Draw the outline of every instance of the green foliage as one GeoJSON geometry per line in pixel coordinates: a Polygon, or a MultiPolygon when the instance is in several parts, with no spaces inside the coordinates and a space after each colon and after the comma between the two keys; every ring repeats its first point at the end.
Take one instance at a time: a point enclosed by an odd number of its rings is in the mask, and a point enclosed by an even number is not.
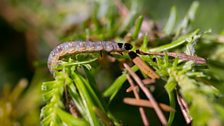
{"type": "Polygon", "coordinates": [[[29,88],[28,85],[28,81],[25,79],[21,79],[15,87],[10,87],[9,85],[5,85],[0,94],[0,108],[1,114],[0,119],[1,125],[7,126],[18,125],[28,126],[33,125],[40,125],[39,117],[40,113],[41,99],[41,91],[40,86],[42,82],[46,80],[46,74],[43,74],[43,70],[37,70],[34,76],[33,75],[33,79],[30,83],[29,88]]]}
{"type": "MultiPolygon", "coordinates": [[[[100,125],[119,125],[116,119],[111,115],[109,110],[105,106],[109,105],[117,94],[126,80],[125,73],[121,75],[103,92],[102,96],[109,97],[109,102],[105,105],[101,97],[94,88],[95,82],[96,82],[91,71],[95,71],[91,65],[96,59],[91,60],[88,57],[82,58],[83,53],[77,60],[71,60],[63,61],[60,67],[60,72],[54,73],[55,80],[50,82],[44,82],[43,85],[44,97],[46,104],[42,111],[42,124],[45,125],[63,124],[72,125],[93,125],[91,126],[100,125]],[[62,94],[68,92],[68,96],[73,100],[81,116],[77,117],[73,117],[66,112],[63,103],[67,99],[62,94]],[[85,60],[79,63],[80,58],[85,60]]],[[[168,94],[171,107],[176,108],[176,92],[180,92],[189,105],[190,114],[193,119],[193,125],[198,126],[218,124],[217,125],[223,124],[223,106],[215,99],[222,94],[215,87],[214,85],[205,83],[208,81],[212,82],[213,81],[208,79],[213,77],[204,72],[208,70],[204,65],[198,65],[191,61],[183,61],[182,59],[174,58],[170,58],[167,54],[163,57],[159,56],[147,56],[139,55],[142,59],[155,69],[156,72],[160,75],[162,80],[166,82],[164,86],[168,94]],[[152,60],[156,57],[156,62],[152,60]]],[[[133,27],[134,31],[128,33],[132,35],[129,40],[134,46],[133,50],[138,49],[144,50],[150,52],[167,52],[171,50],[185,53],[194,56],[197,51],[196,45],[199,40],[206,39],[202,37],[207,36],[208,32],[202,32],[198,29],[192,31],[190,26],[193,21],[199,4],[198,2],[194,2],[183,20],[175,30],[176,18],[176,9],[172,8],[168,22],[164,29],[165,35],[175,34],[171,42],[167,40],[165,44],[152,48],[148,48],[148,34],[144,34],[143,38],[138,38],[143,20],[143,16],[138,17],[134,26],[132,26],[128,23],[120,28],[117,23],[112,23],[107,27],[103,27],[99,20],[95,16],[93,24],[95,25],[96,29],[88,29],[88,37],[93,36],[97,37],[99,39],[107,39],[116,36],[120,41],[119,35],[126,33],[128,37],[127,27],[133,27]],[[139,41],[143,43],[139,48],[138,44],[139,41]],[[101,33],[107,33],[105,34],[99,34],[101,33]]],[[[170,125],[174,124],[176,113],[174,112],[170,112],[168,123],[170,125]]],[[[124,54],[123,56],[117,55],[111,55],[117,58],[129,58],[124,54]]],[[[113,21],[114,17],[111,14],[106,21],[113,21]]],[[[132,68],[135,72],[139,70],[137,66],[133,66],[132,68]]],[[[141,74],[146,77],[142,72],[141,74]]],[[[95,11],[93,12],[101,11],[100,10],[95,11]]],[[[79,36],[74,36],[75,38],[79,36]]]]}
{"type": "MultiPolygon", "coordinates": [[[[103,94],[104,97],[110,97],[110,101],[112,101],[115,96],[118,92],[123,84],[126,80],[126,75],[125,77],[126,73],[123,73],[122,75],[117,78],[109,88],[107,88],[103,94]]],[[[133,66],[132,69],[133,71],[137,71],[138,69],[138,67],[137,66],[133,66]]]]}
{"type": "Polygon", "coordinates": [[[93,125],[91,126],[106,124],[104,125],[111,124],[116,124],[116,120],[110,119],[107,115],[110,113],[107,113],[100,100],[95,92],[91,86],[93,82],[88,67],[73,64],[73,66],[64,66],[62,71],[60,72],[56,72],[55,75],[55,80],[53,81],[48,82],[44,82],[42,86],[43,93],[43,97],[45,101],[47,104],[43,108],[41,114],[43,119],[42,120],[42,124],[45,125],[61,125],[64,123],[68,125],[93,125]],[[70,97],[74,102],[81,115],[79,116],[81,117],[74,117],[64,111],[64,107],[63,102],[69,99],[63,99],[63,92],[68,93],[66,97],[70,97]],[[87,78],[83,77],[83,75],[78,71],[78,67],[86,71],[85,74],[87,78]],[[65,89],[66,86],[66,91],[65,89]]]}
{"type": "MultiPolygon", "coordinates": [[[[43,119],[42,121],[42,125],[51,125],[49,126],[58,125],[62,125],[62,123],[58,117],[57,110],[64,107],[64,106],[61,100],[61,97],[63,93],[64,87],[63,83],[66,81],[64,78],[59,78],[58,76],[55,81],[49,82],[47,82],[43,83],[42,88],[44,101],[48,102],[48,103],[42,110],[41,115],[43,119]]],[[[55,73],[58,74],[63,74],[61,73],[55,73]]]]}
{"type": "Polygon", "coordinates": [[[15,108],[17,101],[18,103],[17,99],[21,96],[21,94],[27,85],[27,80],[23,79],[18,83],[16,88],[15,88],[11,91],[10,87],[7,87],[5,86],[2,92],[2,96],[0,100],[0,108],[1,112],[0,121],[2,125],[14,125],[18,123],[17,120],[18,117],[16,116],[19,116],[19,113],[16,114],[12,112],[19,108],[15,108]],[[14,114],[14,118],[13,116],[14,114]]]}

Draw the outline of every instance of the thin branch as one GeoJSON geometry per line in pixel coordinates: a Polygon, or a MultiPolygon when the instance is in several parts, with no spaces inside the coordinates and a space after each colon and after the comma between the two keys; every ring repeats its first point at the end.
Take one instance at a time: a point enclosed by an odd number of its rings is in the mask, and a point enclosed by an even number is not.
{"type": "Polygon", "coordinates": [[[134,86],[130,86],[130,87],[126,89],[127,94],[128,93],[134,90],[137,90],[138,92],[139,88],[140,87],[136,86],[132,87],[134,86]]]}
{"type": "MultiPolygon", "coordinates": [[[[143,79],[142,81],[145,85],[152,84],[156,81],[154,79],[146,78],[147,79],[143,79]]],[[[134,88],[134,90],[138,90],[140,88],[137,86],[133,86],[135,87],[130,86],[130,87],[126,89],[126,92],[131,92],[134,88]]]]}
{"type": "Polygon", "coordinates": [[[188,55],[184,53],[169,52],[164,53],[160,52],[144,52],[139,50],[136,52],[142,55],[156,55],[163,56],[167,55],[173,57],[177,57],[182,60],[187,61],[192,61],[198,64],[206,64],[206,60],[205,59],[201,57],[188,55]]]}
{"type": "Polygon", "coordinates": [[[182,113],[184,117],[187,124],[190,124],[192,121],[192,117],[190,116],[187,103],[185,101],[179,93],[177,93],[177,100],[180,107],[182,113]]]}
{"type": "MultiPolygon", "coordinates": [[[[144,126],[149,126],[149,122],[146,115],[143,107],[139,107],[139,111],[143,122],[144,126]]],[[[129,83],[133,90],[134,95],[136,99],[140,99],[140,97],[136,89],[134,89],[135,85],[133,81],[129,75],[127,74],[126,76],[129,83]]]]}
{"type": "Polygon", "coordinates": [[[146,85],[155,83],[155,80],[154,79],[146,78],[147,79],[143,79],[142,82],[146,85]]]}
{"type": "MultiPolygon", "coordinates": [[[[153,107],[151,102],[148,100],[139,99],[131,98],[124,98],[124,103],[131,105],[137,106],[146,107],[152,108],[153,107]]],[[[163,110],[167,112],[176,112],[174,111],[176,110],[171,107],[165,104],[161,103],[159,103],[159,105],[161,108],[163,110]]]]}
{"type": "Polygon", "coordinates": [[[164,115],[159,107],[158,103],[156,101],[150,91],[146,88],[141,80],[131,69],[126,63],[123,64],[124,66],[133,78],[137,83],[142,90],[145,94],[148,99],[152,101],[151,102],[155,111],[157,114],[162,124],[162,125],[166,126],[167,125],[167,121],[164,115]]]}

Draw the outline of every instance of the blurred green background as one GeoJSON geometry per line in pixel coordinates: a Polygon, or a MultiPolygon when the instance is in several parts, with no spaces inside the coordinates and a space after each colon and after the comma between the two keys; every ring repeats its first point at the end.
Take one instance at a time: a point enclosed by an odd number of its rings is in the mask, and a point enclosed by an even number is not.
{"type": "MultiPolygon", "coordinates": [[[[224,1],[220,0],[199,0],[200,4],[196,14],[196,18],[193,24],[194,28],[200,28],[201,30],[205,30],[212,29],[214,33],[215,32],[218,33],[223,31],[224,26],[223,19],[224,21],[224,17],[223,15],[224,9],[222,6],[224,5],[224,1]]],[[[177,15],[178,20],[182,20],[193,1],[194,0],[165,0],[167,1],[159,0],[144,0],[143,9],[143,13],[144,13],[149,16],[163,25],[167,20],[170,10],[170,8],[174,5],[176,6],[177,12],[178,17],[177,15]]]]}

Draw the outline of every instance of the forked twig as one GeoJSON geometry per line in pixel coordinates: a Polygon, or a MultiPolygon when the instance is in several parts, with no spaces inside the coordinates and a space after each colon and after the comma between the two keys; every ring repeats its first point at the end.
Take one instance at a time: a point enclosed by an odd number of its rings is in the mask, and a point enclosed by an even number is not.
{"type": "Polygon", "coordinates": [[[147,98],[151,101],[152,105],[160,120],[162,124],[162,125],[166,126],[167,125],[167,121],[164,115],[159,107],[158,103],[156,101],[151,93],[144,85],[142,81],[131,69],[126,63],[122,64],[124,65],[125,69],[127,69],[127,70],[139,86],[141,89],[145,94],[147,98]]]}
{"type": "MultiPolygon", "coordinates": [[[[145,85],[152,84],[156,81],[154,79],[146,78],[147,79],[143,79],[142,81],[145,85]]],[[[131,92],[133,89],[138,90],[139,87],[137,86],[133,86],[135,87],[130,86],[130,87],[126,89],[126,92],[131,92]]]]}
{"type": "MultiPolygon", "coordinates": [[[[128,73],[126,76],[128,81],[130,85],[130,87],[132,87],[134,95],[137,100],[141,98],[140,97],[136,89],[134,89],[135,85],[133,81],[129,75],[128,73]]],[[[149,126],[149,122],[146,115],[143,107],[139,107],[139,111],[143,122],[144,126],[149,126]]]]}

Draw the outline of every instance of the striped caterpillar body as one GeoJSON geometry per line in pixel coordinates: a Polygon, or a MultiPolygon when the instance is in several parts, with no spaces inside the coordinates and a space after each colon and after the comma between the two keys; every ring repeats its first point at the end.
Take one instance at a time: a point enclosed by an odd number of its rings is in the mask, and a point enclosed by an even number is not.
{"type": "Polygon", "coordinates": [[[75,54],[89,52],[98,52],[102,51],[111,52],[121,52],[126,50],[130,50],[132,48],[131,44],[125,43],[118,43],[111,41],[102,41],[94,42],[86,41],[88,42],[76,41],[69,41],[71,42],[66,42],[59,45],[51,51],[51,52],[48,58],[48,67],[49,71],[53,74],[54,72],[53,68],[58,64],[59,59],[65,55],[70,54],[75,54]]]}

